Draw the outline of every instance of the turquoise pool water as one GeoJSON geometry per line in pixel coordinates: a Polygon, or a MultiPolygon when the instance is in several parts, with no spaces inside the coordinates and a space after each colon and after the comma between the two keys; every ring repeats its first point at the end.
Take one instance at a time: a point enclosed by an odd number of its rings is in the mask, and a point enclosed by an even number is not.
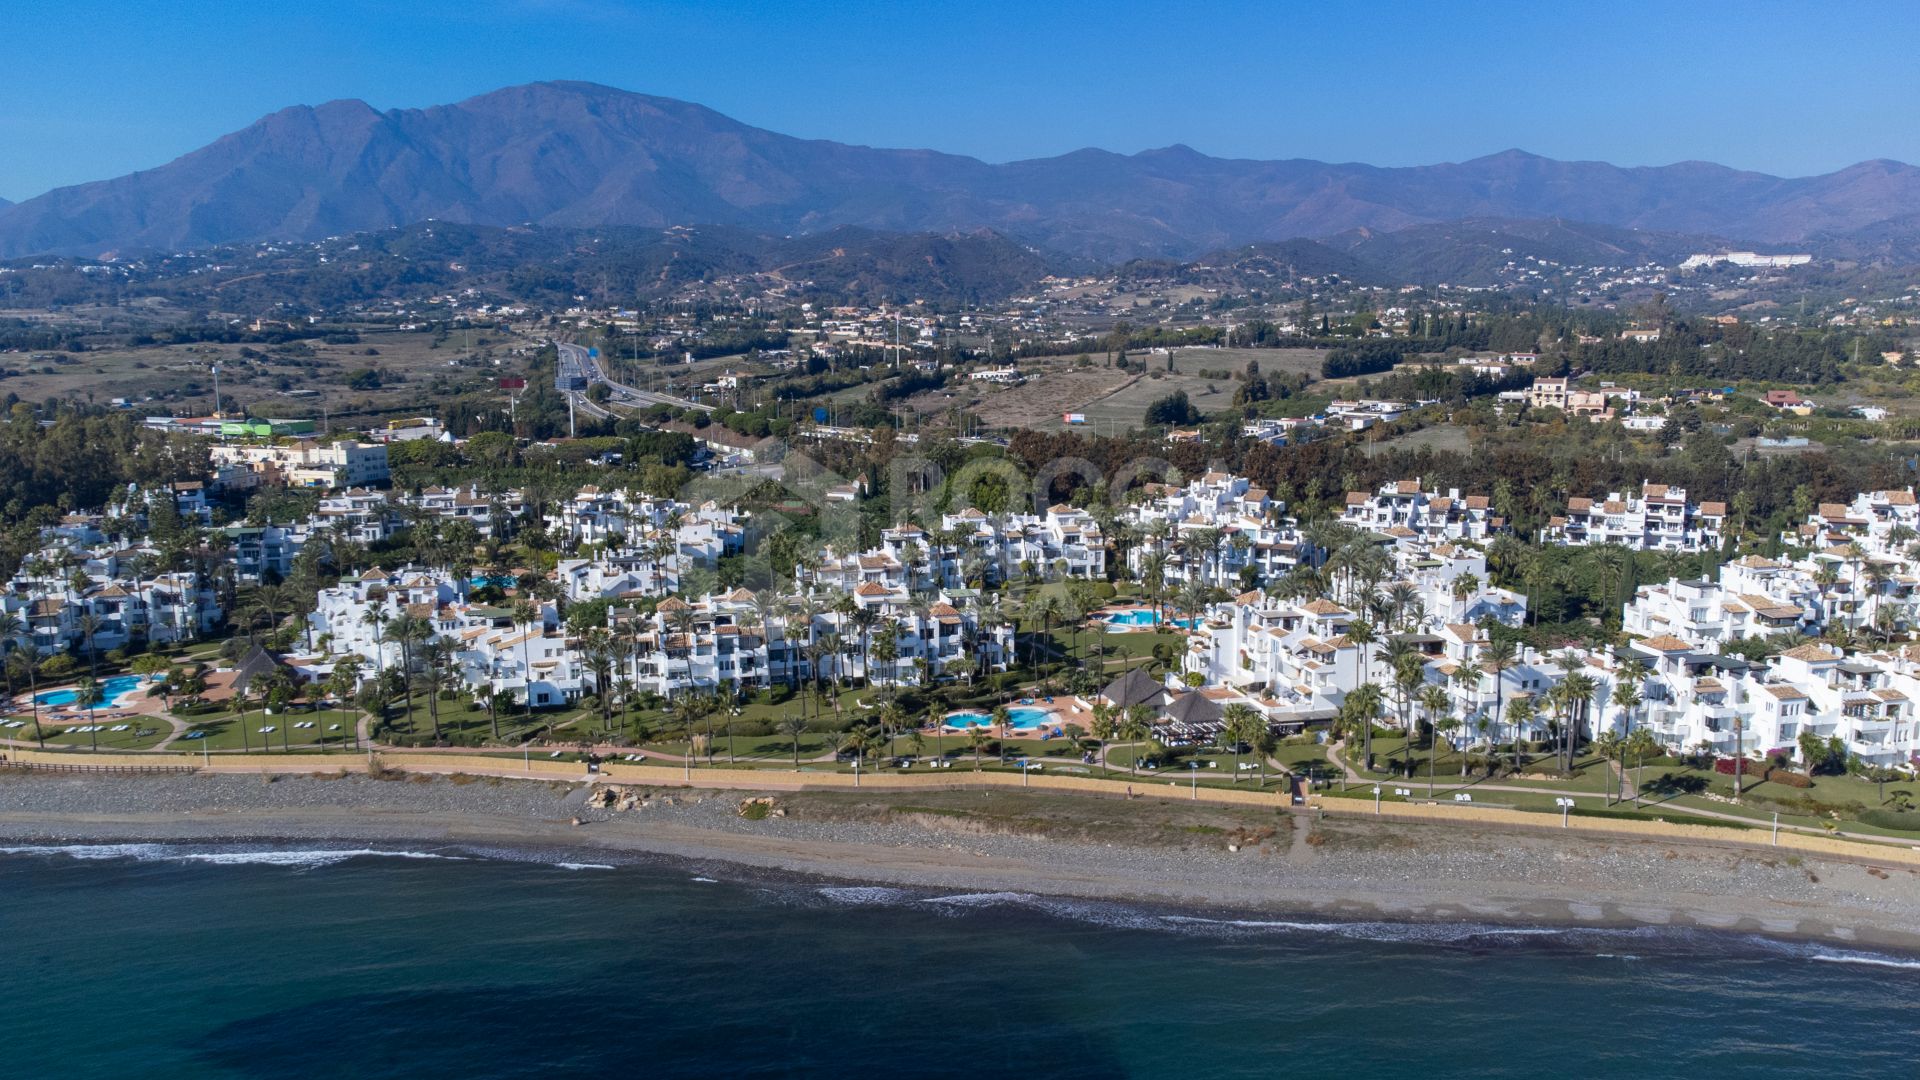
{"type": "MultiPolygon", "coordinates": [[[[1043,708],[1019,706],[1010,709],[1010,725],[1015,731],[1036,729],[1049,723],[1052,715],[1051,711],[1043,708]]],[[[947,727],[964,730],[971,724],[977,724],[983,729],[992,727],[992,718],[989,714],[977,712],[959,712],[947,716],[945,723],[947,727]]]]}
{"type": "MultiPolygon", "coordinates": [[[[101,696],[98,705],[110,705],[119,697],[141,687],[145,681],[140,676],[126,675],[108,678],[100,683],[101,696]]],[[[73,704],[77,697],[73,687],[36,694],[37,703],[47,706],[63,706],[73,704]]]]}
{"type": "Polygon", "coordinates": [[[471,587],[476,589],[491,586],[505,589],[517,586],[517,580],[514,576],[505,574],[495,575],[486,575],[482,574],[470,577],[469,582],[471,587]]]}
{"type": "MultiPolygon", "coordinates": [[[[1149,609],[1134,610],[1107,614],[1104,618],[1110,625],[1133,627],[1149,627],[1157,625],[1160,621],[1157,613],[1149,609]]],[[[1169,620],[1169,624],[1190,630],[1200,621],[1196,618],[1169,620]]]]}

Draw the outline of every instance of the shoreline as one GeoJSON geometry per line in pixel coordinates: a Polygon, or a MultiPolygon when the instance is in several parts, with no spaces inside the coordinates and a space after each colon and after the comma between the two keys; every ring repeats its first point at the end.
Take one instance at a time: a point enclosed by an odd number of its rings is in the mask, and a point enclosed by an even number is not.
{"type": "Polygon", "coordinates": [[[1131,813],[1157,819],[1142,826],[1109,820],[1114,803],[957,792],[945,796],[774,794],[781,816],[750,821],[737,811],[744,792],[650,791],[643,808],[616,811],[587,807],[588,787],[541,781],[368,780],[364,778],[180,776],[127,778],[13,777],[0,784],[0,847],[135,843],[290,848],[301,844],[506,852],[614,864],[667,860],[678,868],[824,885],[1025,894],[1247,917],[1291,917],[1330,922],[1480,923],[1506,926],[1697,929],[1920,954],[1920,873],[1901,867],[1813,856],[1780,858],[1729,846],[1502,830],[1251,815],[1217,808],[1202,815],[1177,803],[1134,804],[1131,813]]]}

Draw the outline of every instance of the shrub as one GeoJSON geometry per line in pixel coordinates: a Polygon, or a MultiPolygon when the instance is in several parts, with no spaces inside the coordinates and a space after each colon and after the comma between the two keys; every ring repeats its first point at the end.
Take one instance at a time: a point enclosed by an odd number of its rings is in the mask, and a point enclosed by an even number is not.
{"type": "Polygon", "coordinates": [[[1774,767],[1767,770],[1765,774],[1766,781],[1794,788],[1807,788],[1811,787],[1811,781],[1807,776],[1784,768],[1774,767]]]}
{"type": "Polygon", "coordinates": [[[1876,808],[1862,812],[1858,817],[1861,822],[1875,827],[1903,831],[1920,832],[1920,812],[1876,808]]]}

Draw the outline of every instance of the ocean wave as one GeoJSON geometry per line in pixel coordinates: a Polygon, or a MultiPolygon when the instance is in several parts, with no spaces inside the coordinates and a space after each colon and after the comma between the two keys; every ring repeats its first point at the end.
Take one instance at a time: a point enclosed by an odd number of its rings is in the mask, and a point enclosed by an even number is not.
{"type": "Polygon", "coordinates": [[[916,894],[903,889],[880,886],[828,886],[814,889],[816,895],[838,903],[852,905],[886,905],[904,903],[918,898],[916,894]]]}
{"type": "Polygon", "coordinates": [[[963,917],[971,911],[999,907],[1017,907],[1037,911],[1056,918],[1106,927],[1128,929],[1152,929],[1158,925],[1158,915],[1119,903],[1075,899],[1011,891],[995,891],[915,897],[912,902],[955,917],[963,917]]]}
{"type": "Polygon", "coordinates": [[[615,866],[607,864],[569,862],[560,862],[552,864],[557,868],[573,871],[588,870],[614,870],[615,866]]]}
{"type": "Polygon", "coordinates": [[[1639,936],[1643,928],[1608,929],[1579,927],[1526,926],[1465,922],[1357,920],[1296,920],[1218,919],[1186,915],[1162,915],[1160,920],[1175,928],[1192,932],[1332,935],[1356,940],[1413,944],[1455,944],[1487,939],[1514,938],[1555,938],[1592,935],[1613,936],[1639,936]]]}
{"type": "Polygon", "coordinates": [[[1806,958],[1816,962],[1862,965],[1905,970],[1920,970],[1920,960],[1903,959],[1877,954],[1849,952],[1813,952],[1806,958]]]}
{"type": "Polygon", "coordinates": [[[421,851],[370,849],[264,849],[230,850],[195,848],[153,843],[89,844],[0,847],[0,855],[20,855],[70,858],[83,861],[124,859],[134,861],[192,863],[232,866],[257,865],[307,869],[336,865],[355,858],[385,858],[464,861],[462,857],[421,851]]]}

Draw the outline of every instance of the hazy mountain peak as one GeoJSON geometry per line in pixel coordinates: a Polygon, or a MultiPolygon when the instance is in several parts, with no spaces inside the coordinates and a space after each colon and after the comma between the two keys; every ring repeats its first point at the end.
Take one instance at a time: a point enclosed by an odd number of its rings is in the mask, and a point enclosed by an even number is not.
{"type": "Polygon", "coordinates": [[[192,247],[232,241],[309,238],[425,220],[570,226],[716,224],[782,233],[813,233],[843,225],[942,234],[988,226],[1025,243],[1105,260],[1176,256],[1280,237],[1330,237],[1359,227],[1382,232],[1467,218],[1554,218],[1763,243],[1849,233],[1905,215],[1920,202],[1920,171],[1897,162],[1869,161],[1824,176],[1786,179],[1699,163],[1629,169],[1593,161],[1557,161],[1514,148],[1461,163],[1408,168],[1215,158],[1178,143],[1128,156],[1089,147],[1056,157],[994,165],[958,155],[798,139],[746,125],[698,104],[559,79],[503,88],[447,105],[382,112],[354,99],[283,109],[175,161],[120,178],[60,189],[0,210],[0,256],[192,247]]]}

